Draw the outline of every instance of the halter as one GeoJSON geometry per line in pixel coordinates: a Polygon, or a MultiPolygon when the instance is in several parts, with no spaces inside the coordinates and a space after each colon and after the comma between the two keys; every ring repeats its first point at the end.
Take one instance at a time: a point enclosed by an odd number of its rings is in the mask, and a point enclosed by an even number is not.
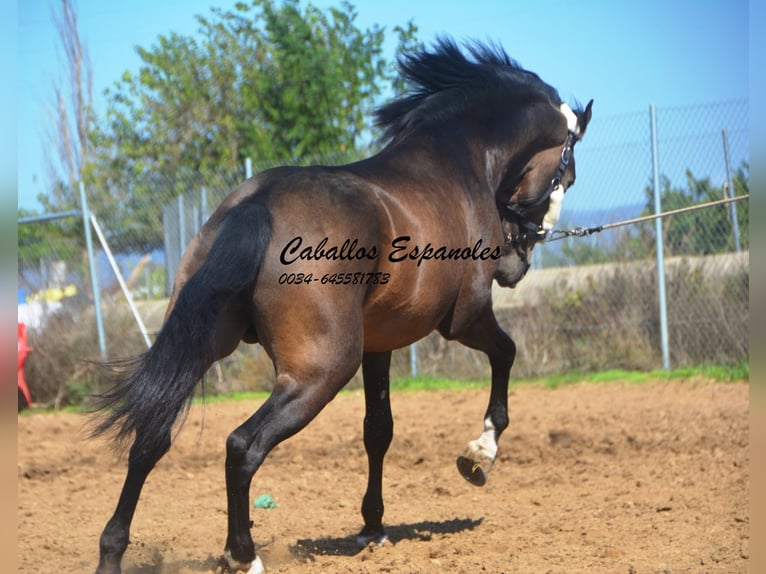
{"type": "MultiPolygon", "coordinates": [[[[562,103],[560,109],[567,121],[568,133],[562,151],[559,165],[549,185],[543,194],[533,202],[525,205],[507,203],[503,206],[509,220],[517,224],[523,231],[516,234],[507,233],[505,239],[507,246],[536,239],[542,239],[549,235],[553,224],[548,225],[544,222],[542,226],[534,223],[529,219],[530,212],[534,211],[547,202],[558,201],[556,208],[560,209],[560,204],[563,199],[564,191],[561,187],[561,181],[572,157],[573,147],[578,139],[577,116],[566,103],[562,103]]],[[[558,219],[558,214],[554,215],[553,219],[558,219]]],[[[549,211],[555,206],[549,205],[549,211]]]]}
{"type": "Polygon", "coordinates": [[[553,193],[561,185],[561,181],[571,159],[573,147],[577,140],[577,136],[574,131],[569,130],[561,155],[560,163],[549,185],[544,193],[533,202],[525,205],[506,203],[504,207],[509,219],[525,231],[516,234],[506,233],[506,243],[512,243],[534,239],[544,238],[548,230],[546,230],[529,219],[530,213],[536,210],[546,202],[550,200],[553,193]]]}

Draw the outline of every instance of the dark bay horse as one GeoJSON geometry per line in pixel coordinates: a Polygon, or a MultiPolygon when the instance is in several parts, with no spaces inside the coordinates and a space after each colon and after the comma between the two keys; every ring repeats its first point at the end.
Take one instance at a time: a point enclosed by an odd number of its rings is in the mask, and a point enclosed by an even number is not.
{"type": "Polygon", "coordinates": [[[129,539],[129,528],[146,477],[169,448],[175,424],[188,405],[196,385],[213,362],[231,353],[241,341],[261,344],[274,363],[277,383],[265,403],[227,438],[225,469],[229,521],[223,559],[228,570],[255,573],[264,571],[250,532],[249,493],[253,476],[273,448],[309,423],[362,366],[365,394],[364,441],[369,463],[368,485],[362,504],[361,542],[385,540],[381,487],[383,460],[393,434],[389,398],[389,368],[392,350],[411,344],[433,331],[487,354],[491,367],[491,390],[482,433],[457,460],[458,471],[471,483],[483,486],[497,453],[497,440],[508,424],[507,387],[516,345],[498,325],[493,313],[490,290],[493,279],[511,288],[525,275],[533,246],[556,221],[563,196],[575,179],[573,148],[590,122],[592,103],[572,110],[551,86],[513,61],[497,46],[472,43],[460,48],[449,38],[439,38],[432,48],[399,58],[399,67],[412,89],[376,112],[387,143],[380,153],[368,159],[340,167],[284,167],[263,172],[246,181],[222,203],[189,246],[180,265],[164,323],[153,345],[102,399],[103,414],[95,433],[116,429],[115,446],[130,445],[127,476],[115,511],[101,535],[98,574],[117,574],[129,539]]]}

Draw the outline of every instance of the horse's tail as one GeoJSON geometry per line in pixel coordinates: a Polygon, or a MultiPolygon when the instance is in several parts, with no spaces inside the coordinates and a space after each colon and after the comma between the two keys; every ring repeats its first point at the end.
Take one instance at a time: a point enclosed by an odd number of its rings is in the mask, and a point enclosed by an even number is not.
{"type": "Polygon", "coordinates": [[[118,449],[126,445],[129,438],[135,434],[134,446],[139,452],[152,451],[168,438],[179,415],[188,408],[196,385],[216,358],[214,346],[214,332],[221,310],[231,298],[252,290],[271,236],[271,216],[265,205],[257,201],[250,201],[233,206],[225,215],[218,233],[203,264],[181,289],[174,306],[150,349],[131,362],[130,374],[120,378],[112,389],[98,397],[97,409],[105,412],[93,429],[93,435],[100,435],[114,428],[113,446],[118,449]]]}

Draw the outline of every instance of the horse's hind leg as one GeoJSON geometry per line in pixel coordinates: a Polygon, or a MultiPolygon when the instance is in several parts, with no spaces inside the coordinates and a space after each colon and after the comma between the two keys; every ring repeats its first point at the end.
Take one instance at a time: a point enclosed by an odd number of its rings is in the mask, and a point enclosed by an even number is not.
{"type": "Polygon", "coordinates": [[[316,363],[307,367],[306,374],[300,374],[296,371],[279,373],[275,387],[270,397],[253,416],[233,432],[227,439],[226,474],[228,513],[228,533],[224,554],[227,568],[254,574],[264,572],[260,559],[256,556],[255,547],[250,531],[249,492],[253,476],[273,448],[282,441],[296,433],[309,423],[346,383],[358,368],[361,354],[360,350],[335,363],[342,366],[328,369],[318,368],[316,363]]]}
{"type": "MultiPolygon", "coordinates": [[[[103,531],[100,540],[100,560],[95,574],[119,574],[121,558],[129,542],[129,530],[141,491],[148,475],[171,446],[171,430],[150,431],[140,424],[135,424],[135,440],[129,454],[127,474],[116,509],[103,531]]],[[[132,381],[142,381],[143,389],[155,389],[160,386],[171,384],[177,395],[187,391],[191,395],[198,380],[197,372],[204,372],[211,364],[203,350],[198,347],[189,351],[189,338],[183,335],[195,328],[208,337],[207,332],[197,323],[191,322],[195,314],[187,310],[180,320],[167,321],[163,329],[167,336],[161,334],[134,374],[139,373],[132,381]],[[183,357],[170,369],[175,371],[175,376],[165,380],[157,374],[163,372],[159,365],[165,365],[167,356],[183,357]],[[196,365],[188,366],[196,361],[196,365]]],[[[234,350],[247,325],[236,320],[237,307],[230,307],[217,317],[217,327],[212,342],[218,357],[226,356],[234,350]]],[[[151,393],[133,392],[130,396],[133,411],[143,415],[150,415],[153,420],[164,417],[172,424],[182,408],[182,403],[168,407],[168,401],[160,401],[151,393]]]]}
{"type": "Polygon", "coordinates": [[[155,442],[152,451],[140,450],[134,445],[129,454],[128,470],[115,512],[104,529],[100,539],[100,558],[96,574],[119,574],[121,559],[129,543],[129,530],[142,488],[148,475],[160,459],[168,450],[171,444],[171,438],[169,434],[155,442]]]}
{"type": "Polygon", "coordinates": [[[365,353],[362,364],[365,396],[364,443],[368,458],[369,471],[367,489],[363,499],[361,512],[364,520],[364,526],[358,537],[359,542],[364,545],[370,542],[381,543],[387,538],[382,524],[384,508],[382,496],[382,482],[383,460],[393,437],[393,422],[390,404],[389,387],[389,374],[391,351],[380,353],[365,353]]]}

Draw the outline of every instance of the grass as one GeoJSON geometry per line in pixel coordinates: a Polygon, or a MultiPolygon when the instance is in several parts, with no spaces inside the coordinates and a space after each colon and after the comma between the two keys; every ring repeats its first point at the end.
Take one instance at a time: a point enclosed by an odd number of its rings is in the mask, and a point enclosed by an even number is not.
{"type": "Polygon", "coordinates": [[[435,377],[404,377],[392,380],[391,385],[391,390],[395,392],[422,391],[452,391],[484,387],[489,385],[489,380],[458,380],[435,377]]]}
{"type": "MultiPolygon", "coordinates": [[[[582,383],[608,383],[615,382],[631,384],[638,384],[657,381],[680,381],[701,378],[722,383],[746,381],[749,379],[749,363],[743,363],[733,366],[715,365],[677,369],[667,371],[657,370],[647,372],[612,370],[596,373],[569,373],[562,375],[518,380],[511,377],[511,387],[532,386],[553,389],[568,385],[582,383]]],[[[390,389],[394,392],[435,391],[456,391],[488,387],[490,380],[458,380],[435,377],[403,377],[392,380],[390,389]]],[[[268,391],[253,391],[251,392],[235,392],[194,398],[194,403],[215,403],[231,401],[264,400],[270,395],[268,391]]],[[[56,411],[52,409],[35,409],[22,411],[21,416],[25,416],[31,413],[58,412],[87,412],[87,407],[70,405],[56,411]]],[[[359,388],[341,391],[344,392],[361,392],[359,388]]]]}
{"type": "Polygon", "coordinates": [[[203,396],[198,396],[193,399],[193,404],[206,403],[204,404],[217,403],[231,401],[258,400],[266,400],[271,392],[265,391],[237,391],[235,392],[225,393],[216,395],[208,394],[207,393],[203,396]]]}
{"type": "MultiPolygon", "coordinates": [[[[654,381],[685,380],[699,377],[719,382],[728,382],[747,381],[749,377],[749,363],[744,363],[733,366],[716,365],[670,370],[656,370],[648,372],[613,370],[596,373],[573,373],[520,380],[515,380],[511,376],[511,386],[522,386],[527,385],[553,389],[570,384],[583,383],[606,383],[615,382],[637,384],[654,381]]],[[[488,386],[489,380],[475,381],[458,381],[449,379],[422,377],[406,377],[392,381],[392,391],[451,390],[458,390],[488,386]]]]}

